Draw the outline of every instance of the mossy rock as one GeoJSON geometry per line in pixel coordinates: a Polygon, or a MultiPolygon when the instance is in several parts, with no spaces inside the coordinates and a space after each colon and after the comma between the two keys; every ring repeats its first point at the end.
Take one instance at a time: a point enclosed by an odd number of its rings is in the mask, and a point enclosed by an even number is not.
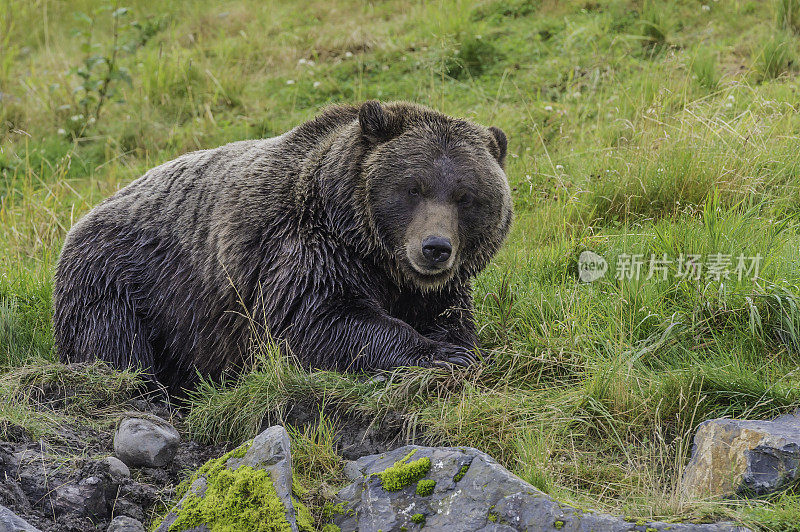
{"type": "MultiPolygon", "coordinates": [[[[487,454],[472,448],[406,446],[383,454],[360,457],[346,468],[353,482],[339,491],[330,506],[338,505],[341,511],[331,512],[331,521],[343,530],[399,531],[436,530],[482,531],[497,530],[550,530],[554,532],[572,530],[612,530],[645,532],[646,527],[662,530],[666,523],[656,522],[633,525],[614,515],[582,510],[559,502],[511,473],[487,454]]],[[[673,532],[745,532],[732,523],[681,524],[673,524],[673,532]]]]}
{"type": "Polygon", "coordinates": [[[292,480],[290,442],[284,427],[276,426],[268,429],[251,441],[219,458],[209,461],[178,487],[178,494],[183,497],[156,528],[156,532],[180,532],[190,530],[208,530],[212,532],[232,532],[238,530],[245,530],[257,532],[298,532],[313,529],[309,512],[302,504],[292,498],[292,480]]]}

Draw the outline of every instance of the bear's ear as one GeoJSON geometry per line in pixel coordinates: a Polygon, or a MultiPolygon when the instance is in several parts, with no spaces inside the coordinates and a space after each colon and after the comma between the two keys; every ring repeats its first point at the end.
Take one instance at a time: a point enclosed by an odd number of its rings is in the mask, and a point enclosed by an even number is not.
{"type": "Polygon", "coordinates": [[[362,104],[359,111],[359,123],[362,133],[366,139],[372,143],[377,143],[384,142],[391,137],[389,118],[380,103],[375,100],[370,100],[362,104]]]}
{"type": "Polygon", "coordinates": [[[488,128],[493,137],[493,141],[490,145],[490,151],[502,168],[504,165],[505,159],[507,152],[507,138],[504,132],[499,128],[493,126],[488,128]]]}

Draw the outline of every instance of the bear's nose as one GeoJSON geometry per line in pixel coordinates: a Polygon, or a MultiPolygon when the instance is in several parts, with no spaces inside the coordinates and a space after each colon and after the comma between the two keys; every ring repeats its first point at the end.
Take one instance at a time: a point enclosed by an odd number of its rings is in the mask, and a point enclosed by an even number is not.
{"type": "Polygon", "coordinates": [[[452,252],[452,248],[451,241],[447,238],[439,236],[429,236],[422,241],[422,250],[425,258],[434,263],[442,263],[448,260],[452,252]]]}

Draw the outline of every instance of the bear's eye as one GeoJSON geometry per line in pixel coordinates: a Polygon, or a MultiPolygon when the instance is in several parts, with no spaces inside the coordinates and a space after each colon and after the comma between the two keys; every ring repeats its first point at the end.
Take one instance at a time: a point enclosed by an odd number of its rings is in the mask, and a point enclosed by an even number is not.
{"type": "Polygon", "coordinates": [[[461,196],[458,200],[459,205],[464,206],[470,206],[472,205],[474,201],[474,197],[472,194],[466,193],[465,194],[461,196]]]}
{"type": "Polygon", "coordinates": [[[419,186],[411,186],[413,187],[409,188],[408,193],[411,196],[419,196],[420,194],[420,190],[419,186]]]}

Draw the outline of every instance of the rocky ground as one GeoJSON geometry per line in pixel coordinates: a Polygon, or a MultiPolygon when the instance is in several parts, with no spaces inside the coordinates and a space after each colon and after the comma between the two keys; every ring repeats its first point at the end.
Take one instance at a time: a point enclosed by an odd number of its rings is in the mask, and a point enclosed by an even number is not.
{"type": "MultiPolygon", "coordinates": [[[[509,472],[490,456],[474,448],[405,446],[399,421],[387,416],[379,425],[352,414],[336,415],[336,450],[346,460],[343,473],[350,485],[326,496],[329,516],[314,516],[294,495],[291,439],[282,425],[266,428],[258,437],[234,449],[233,445],[205,445],[188,440],[182,412],[162,402],[137,395],[122,404],[128,410],[115,413],[116,424],[63,423],[57,438],[35,439],[25,427],[1,420],[5,442],[0,440],[0,532],[77,532],[81,531],[138,532],[157,525],[164,532],[180,518],[179,524],[192,523],[216,515],[238,530],[251,526],[224,505],[209,514],[202,502],[216,496],[215,504],[229,504],[233,492],[245,484],[257,506],[256,519],[276,520],[275,530],[308,531],[323,520],[327,530],[476,530],[637,530],[651,532],[660,530],[719,531],[747,530],[733,523],[671,523],[638,521],[562,504],[509,472]],[[178,492],[180,482],[189,479],[186,489],[178,492]]],[[[796,486],[800,479],[800,412],[765,421],[708,420],[697,429],[693,455],[684,475],[682,490],[702,496],[729,497],[767,494],[796,486]]],[[[311,402],[298,402],[287,407],[282,421],[300,429],[319,422],[319,407],[311,402]]],[[[54,412],[68,407],[65,387],[42,387],[32,400],[54,412]]]]}
{"type": "MultiPolygon", "coordinates": [[[[113,517],[124,515],[146,523],[156,514],[163,511],[173,495],[176,485],[190,472],[196,469],[209,459],[217,457],[227,451],[225,446],[204,445],[191,441],[180,441],[176,446],[174,459],[160,467],[119,468],[119,461],[105,460],[114,454],[114,434],[86,426],[63,427],[65,444],[49,444],[42,440],[35,440],[21,427],[7,424],[7,441],[0,442],[0,506],[5,506],[43,532],[84,532],[90,530],[105,530],[113,517]]],[[[171,419],[180,427],[180,413],[154,401],[136,400],[131,402],[132,411],[171,419]]]]}

